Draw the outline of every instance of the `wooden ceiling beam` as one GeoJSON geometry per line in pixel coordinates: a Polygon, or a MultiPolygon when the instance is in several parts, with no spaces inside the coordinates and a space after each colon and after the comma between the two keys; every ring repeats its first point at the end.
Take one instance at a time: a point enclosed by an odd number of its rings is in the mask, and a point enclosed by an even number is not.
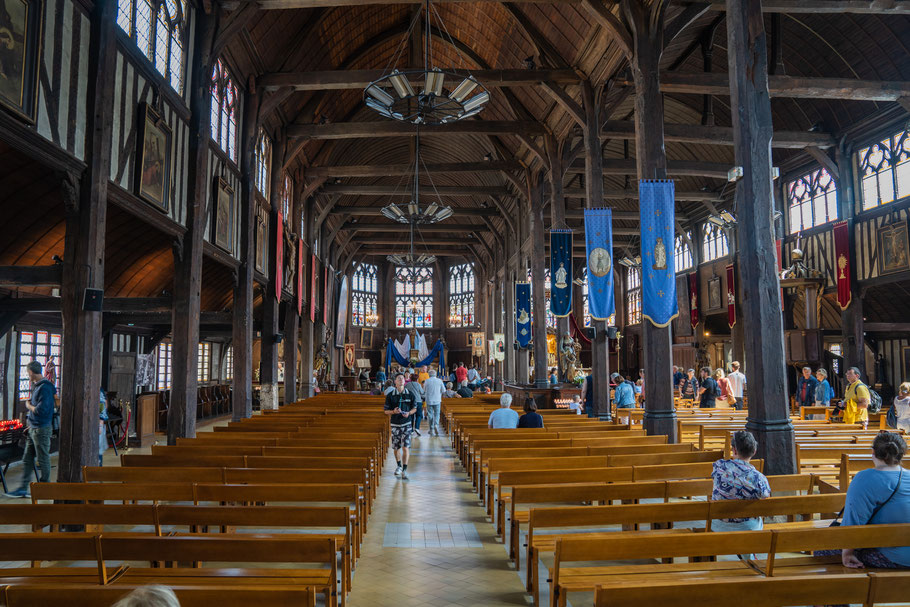
{"type": "MultiPolygon", "coordinates": [[[[400,238],[386,238],[371,236],[355,236],[350,242],[357,244],[380,246],[380,245],[405,246],[409,246],[409,242],[400,238]]],[[[440,239],[434,238],[432,242],[433,246],[462,246],[470,242],[474,242],[473,238],[466,238],[470,235],[464,235],[467,237],[456,239],[440,239]]],[[[414,243],[418,245],[423,243],[414,243]]]]}
{"type": "MultiPolygon", "coordinates": [[[[680,176],[698,176],[722,179],[727,179],[728,170],[732,168],[732,164],[695,161],[675,161],[669,160],[667,171],[669,175],[680,176]]],[[[603,161],[603,175],[637,175],[636,159],[605,159],[603,161]]],[[[567,173],[578,174],[583,174],[585,169],[584,159],[578,159],[567,169],[567,173]]]]}
{"type": "MultiPolygon", "coordinates": [[[[683,124],[664,124],[665,141],[670,142],[695,143],[700,144],[734,146],[732,127],[707,126],[683,124]]],[[[830,134],[817,132],[775,131],[771,142],[772,148],[793,149],[802,150],[807,147],[829,148],[835,145],[834,137],[830,134]]],[[[633,121],[608,121],[604,126],[601,132],[601,137],[610,139],[635,140],[635,126],[633,121]]]]}
{"type": "Polygon", "coordinates": [[[0,287],[60,287],[62,279],[62,264],[52,264],[54,265],[30,266],[19,265],[11,266],[0,266],[0,287]]]}
{"type": "MultiPolygon", "coordinates": [[[[414,190],[408,186],[390,185],[361,185],[339,184],[327,184],[323,186],[323,191],[330,194],[351,195],[397,196],[410,197],[414,190]]],[[[506,187],[488,186],[420,186],[419,195],[434,196],[438,194],[442,196],[502,196],[509,195],[510,191],[506,187]]]]}
{"type": "MultiPolygon", "coordinates": [[[[763,12],[770,13],[811,14],[864,14],[887,15],[910,15],[910,2],[903,0],[884,1],[880,0],[764,0],[761,7],[763,12]]],[[[726,2],[711,2],[709,9],[717,11],[726,11],[726,2]]]]}
{"type": "MultiPolygon", "coordinates": [[[[880,81],[838,78],[800,77],[780,75],[769,75],[769,90],[771,97],[892,102],[910,95],[910,81],[880,81]]],[[[663,71],[660,76],[660,87],[662,93],[703,94],[726,96],[730,94],[728,74],[722,73],[684,72],[671,72],[663,71]]],[[[632,81],[625,80],[618,83],[627,86],[632,86],[632,81]]]]}
{"type": "MultiPolygon", "coordinates": [[[[372,6],[402,4],[423,4],[425,0],[225,0],[221,5],[227,10],[234,10],[246,4],[255,4],[262,10],[285,10],[336,7],[372,6]]],[[[511,0],[512,3],[521,4],[576,4],[581,0],[511,0]]],[[[436,4],[459,3],[474,3],[483,0],[433,0],[436,4]]]]}
{"type": "MultiPolygon", "coordinates": [[[[341,214],[365,216],[377,216],[381,215],[381,207],[377,206],[337,206],[330,212],[334,214],[341,214]]],[[[496,217],[500,216],[500,212],[494,208],[461,208],[459,207],[454,209],[457,215],[477,217],[496,217]]]]}
{"type": "MultiPolygon", "coordinates": [[[[288,138],[333,139],[373,138],[384,137],[406,137],[415,135],[417,127],[410,123],[394,121],[380,121],[376,122],[349,122],[322,124],[292,124],[285,128],[288,138]]],[[[483,135],[544,135],[548,132],[546,127],[540,123],[529,121],[502,121],[465,120],[445,125],[422,125],[419,132],[424,136],[483,135]]]]}
{"type": "MultiPolygon", "coordinates": [[[[439,224],[423,225],[418,228],[418,232],[422,233],[437,232],[451,233],[489,231],[488,227],[481,224],[472,224],[468,223],[456,224],[443,223],[439,224]]],[[[358,222],[356,223],[347,223],[341,228],[345,230],[363,231],[384,232],[390,232],[409,231],[410,225],[399,223],[368,223],[358,222]]]]}
{"type": "MultiPolygon", "coordinates": [[[[389,177],[414,174],[414,163],[404,164],[369,165],[331,166],[313,166],[305,168],[305,175],[309,178],[332,177],[389,177]]],[[[524,169],[518,161],[492,161],[428,164],[421,167],[428,173],[455,173],[468,172],[472,173],[487,172],[515,171],[524,169]]]]}
{"type": "MultiPolygon", "coordinates": [[[[698,191],[694,192],[675,191],[675,200],[679,201],[712,202],[721,202],[724,200],[715,193],[698,191]]],[[[639,196],[638,189],[620,190],[604,190],[604,200],[621,200],[630,199],[637,200],[639,196]]],[[[586,198],[586,192],[584,188],[565,188],[565,198],[580,199],[586,198]]]]}
{"type": "MultiPolygon", "coordinates": [[[[257,79],[257,85],[269,91],[288,88],[298,91],[349,90],[363,89],[372,82],[387,74],[388,70],[372,69],[340,70],[301,72],[280,72],[266,73],[257,79]]],[[[545,81],[561,84],[576,84],[580,82],[580,76],[572,69],[477,69],[475,70],[458,70],[459,75],[472,76],[487,88],[520,87],[537,85],[545,81]]]]}

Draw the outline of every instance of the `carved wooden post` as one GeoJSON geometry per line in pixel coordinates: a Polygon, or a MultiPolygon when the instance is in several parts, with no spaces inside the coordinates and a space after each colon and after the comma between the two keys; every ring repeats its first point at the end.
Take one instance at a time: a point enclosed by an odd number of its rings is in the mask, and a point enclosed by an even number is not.
{"type": "Polygon", "coordinates": [[[731,106],[736,109],[733,115],[736,162],[743,167],[744,175],[735,188],[739,243],[743,316],[747,321],[744,327],[749,393],[747,428],[756,436],[759,446],[757,456],[765,460],[765,474],[789,474],[797,472],[793,431],[788,410],[783,325],[780,310],[780,291],[776,265],[773,220],[773,192],[771,148],[772,123],[767,74],[767,45],[760,0],[727,0],[728,58],[731,88],[731,106]]]}
{"type": "Polygon", "coordinates": [[[254,158],[258,135],[258,114],[259,100],[254,81],[251,77],[244,109],[244,119],[241,148],[241,170],[242,174],[239,223],[240,237],[240,263],[235,276],[232,317],[233,378],[232,395],[232,419],[237,421],[252,416],[252,353],[253,331],[253,275],[255,263],[255,229],[257,213],[254,178],[255,174],[254,158]]]}
{"type": "Polygon", "coordinates": [[[535,383],[539,388],[547,385],[547,338],[545,290],[544,278],[546,257],[544,247],[543,203],[544,199],[543,184],[543,177],[541,174],[531,190],[531,211],[530,216],[532,284],[531,305],[533,312],[532,330],[534,353],[534,371],[535,383]]]}
{"type": "MultiPolygon", "coordinates": [[[[631,64],[636,94],[635,105],[636,156],[639,179],[666,179],[666,158],[664,142],[664,121],[663,100],[659,90],[658,73],[663,46],[664,4],[655,5],[652,9],[639,0],[623,0],[622,7],[632,34],[633,58],[631,64]],[[652,16],[652,10],[656,10],[660,13],[652,16]]],[[[648,434],[667,434],[670,442],[678,441],[672,381],[672,323],[666,327],[656,327],[644,318],[642,324],[643,333],[646,403],[643,423],[648,434]]]]}
{"type": "Polygon", "coordinates": [[[505,265],[503,276],[503,280],[505,313],[503,330],[505,342],[505,359],[503,363],[503,378],[505,382],[517,382],[516,369],[516,352],[514,345],[516,337],[515,314],[515,275],[512,262],[512,256],[514,252],[514,239],[506,239],[505,265]]]}
{"type": "Polygon", "coordinates": [[[315,385],[313,380],[314,336],[314,324],[309,313],[309,304],[317,296],[312,288],[310,279],[312,270],[312,257],[311,253],[313,244],[314,218],[316,207],[314,198],[310,197],[306,202],[305,213],[305,219],[306,231],[304,237],[304,241],[308,247],[305,257],[304,272],[304,287],[306,295],[301,323],[301,371],[302,375],[300,384],[301,388],[300,398],[308,398],[313,396],[315,385]]]}
{"type": "MultiPolygon", "coordinates": [[[[851,267],[851,301],[846,310],[842,311],[842,338],[845,367],[856,366],[861,372],[863,377],[866,377],[864,342],[863,302],[857,279],[857,262],[852,262],[851,267]]],[[[849,151],[841,145],[836,149],[836,158],[839,178],[837,182],[839,213],[848,223],[850,250],[855,252],[854,216],[856,208],[855,204],[854,173],[849,151]]]]}
{"type": "Polygon", "coordinates": [[[82,481],[82,466],[97,465],[98,441],[98,408],[101,377],[102,315],[101,311],[87,311],[82,307],[85,289],[104,289],[104,264],[107,188],[110,172],[114,80],[108,76],[113,73],[116,54],[115,22],[117,7],[112,3],[96,3],[91,14],[92,25],[89,46],[89,75],[85,154],[88,166],[78,185],[74,176],[66,175],[62,185],[66,211],[66,226],[62,288],[63,354],[62,391],[60,395],[61,421],[57,480],[62,482],[82,481]]]}
{"type": "MultiPolygon", "coordinates": [[[[562,151],[554,136],[549,135],[546,139],[546,150],[550,165],[549,177],[550,193],[551,229],[561,229],[566,228],[565,215],[565,209],[566,205],[562,180],[564,172],[564,168],[562,160],[562,151]]],[[[557,344],[561,343],[562,337],[569,334],[569,320],[567,316],[563,318],[557,318],[557,325],[556,332],[557,344]]],[[[564,381],[566,370],[562,358],[557,355],[558,376],[564,381]]],[[[551,276],[551,289],[556,277],[551,276]]],[[[549,265],[549,260],[544,259],[545,264],[549,265]]],[[[554,252],[550,250],[551,258],[554,252]]],[[[543,238],[547,238],[546,232],[543,238]]]]}
{"type": "Polygon", "coordinates": [[[279,299],[276,289],[276,282],[283,278],[283,268],[277,265],[277,248],[281,245],[278,234],[279,222],[278,214],[281,206],[280,193],[283,183],[280,169],[284,158],[284,143],[286,139],[282,136],[273,143],[272,152],[270,182],[269,190],[270,208],[269,214],[268,253],[269,280],[263,292],[262,303],[263,316],[261,336],[261,410],[277,409],[279,405],[278,396],[278,363],[279,299]]]}
{"type": "Polygon", "coordinates": [[[219,10],[218,5],[213,5],[211,14],[201,10],[196,11],[195,48],[192,54],[192,82],[190,93],[189,163],[187,169],[188,204],[185,233],[182,240],[175,243],[175,275],[172,332],[172,363],[173,377],[168,415],[168,444],[175,444],[177,438],[195,436],[198,389],[197,367],[201,302],[200,298],[203,250],[203,234],[206,227],[209,204],[207,172],[211,134],[211,101],[210,87],[213,62],[212,48],[219,10]]]}
{"type": "MultiPolygon", "coordinates": [[[[603,163],[600,136],[600,116],[593,88],[587,79],[582,85],[583,103],[586,123],[584,127],[586,208],[596,208],[603,205],[603,163]]],[[[594,395],[594,410],[597,416],[609,420],[611,416],[609,389],[610,363],[609,358],[609,341],[606,336],[607,322],[603,320],[591,320],[595,331],[595,337],[592,341],[592,374],[595,382],[594,395]]],[[[621,305],[622,299],[616,299],[617,305],[621,305]]],[[[614,251],[609,251],[611,259],[614,251]]]]}

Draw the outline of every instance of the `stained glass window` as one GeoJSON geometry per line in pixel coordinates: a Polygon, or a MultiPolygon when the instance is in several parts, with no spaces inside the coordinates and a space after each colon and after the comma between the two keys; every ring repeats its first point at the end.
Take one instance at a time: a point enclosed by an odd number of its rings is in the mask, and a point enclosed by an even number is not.
{"type": "Polygon", "coordinates": [[[222,60],[218,59],[213,69],[211,87],[212,100],[211,117],[212,138],[231,160],[236,162],[237,150],[236,132],[237,128],[238,98],[238,91],[227,69],[222,60]]]}
{"type": "Polygon", "coordinates": [[[31,397],[32,387],[27,370],[27,366],[32,360],[41,363],[45,378],[52,379],[59,393],[61,385],[62,359],[62,338],[61,334],[43,330],[24,330],[19,333],[18,393],[19,400],[27,400],[31,397]]]}
{"type": "Polygon", "coordinates": [[[467,327],[475,325],[475,276],[473,263],[452,266],[449,270],[449,307],[450,311],[449,322],[449,327],[467,327]]]}
{"type": "Polygon", "coordinates": [[[157,353],[156,359],[157,361],[157,390],[170,390],[172,382],[172,369],[171,365],[172,359],[172,344],[163,342],[156,347],[157,353]]]}
{"type": "Polygon", "coordinates": [[[910,196],[910,129],[904,129],[896,134],[859,151],[858,156],[859,175],[861,183],[863,210],[867,210],[905,197],[910,196]]]}
{"type": "Polygon", "coordinates": [[[826,169],[821,168],[802,175],[787,185],[787,194],[789,213],[789,230],[791,234],[830,222],[838,219],[836,188],[836,182],[826,169]]]}
{"type": "MultiPolygon", "coordinates": [[[[693,266],[693,262],[692,253],[685,239],[682,235],[677,235],[675,239],[675,252],[674,256],[675,262],[675,269],[677,273],[690,268],[693,266]]],[[[691,240],[691,233],[687,233],[687,237],[691,240]]]]}
{"type": "Polygon", "coordinates": [[[631,325],[641,323],[642,302],[641,281],[641,272],[640,268],[628,268],[626,277],[627,315],[627,324],[631,325]]]}
{"type": "Polygon", "coordinates": [[[352,303],[351,308],[352,322],[353,326],[376,326],[378,322],[378,301],[377,297],[378,289],[377,274],[378,270],[374,264],[358,263],[355,268],[352,280],[352,303]]]}
{"type": "Polygon", "coordinates": [[[428,328],[433,326],[433,269],[429,267],[399,267],[396,269],[395,292],[396,328],[428,328]]]}
{"type": "Polygon", "coordinates": [[[703,261],[706,262],[721,258],[729,254],[728,241],[725,231],[718,225],[709,222],[704,225],[703,232],[703,261]]]}
{"type": "Polygon", "coordinates": [[[206,382],[210,381],[211,361],[211,343],[203,342],[198,344],[197,361],[197,381],[202,382],[206,382]]]}
{"type": "Polygon", "coordinates": [[[186,0],[118,0],[117,24],[134,42],[155,68],[178,93],[182,94],[184,81],[184,51],[186,39],[186,0]]]}
{"type": "MultiPolygon", "coordinates": [[[[269,199],[270,167],[272,152],[272,144],[270,139],[264,130],[260,129],[254,158],[255,169],[254,180],[256,188],[263,197],[269,199]]],[[[214,121],[213,123],[213,138],[214,136],[214,121]]]]}

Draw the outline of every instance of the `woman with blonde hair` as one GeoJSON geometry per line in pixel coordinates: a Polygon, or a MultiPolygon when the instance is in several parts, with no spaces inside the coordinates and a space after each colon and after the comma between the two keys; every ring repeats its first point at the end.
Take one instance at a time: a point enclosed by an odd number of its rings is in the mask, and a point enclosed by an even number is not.
{"type": "Polygon", "coordinates": [[[728,380],[727,379],[722,368],[719,367],[713,371],[713,377],[717,383],[721,394],[720,395],[719,400],[724,400],[724,403],[731,404],[731,394],[728,380]]]}

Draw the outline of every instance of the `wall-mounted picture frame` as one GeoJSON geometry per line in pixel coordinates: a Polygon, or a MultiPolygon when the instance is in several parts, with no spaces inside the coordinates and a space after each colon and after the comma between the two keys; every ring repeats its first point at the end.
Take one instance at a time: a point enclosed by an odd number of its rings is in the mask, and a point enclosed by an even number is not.
{"type": "Polygon", "coordinates": [[[722,308],[721,292],[720,277],[713,277],[708,280],[708,306],[709,310],[717,310],[722,308]]]}
{"type": "Polygon", "coordinates": [[[256,218],[255,243],[255,269],[262,274],[267,274],[268,227],[268,212],[260,205],[258,208],[256,218]]]}
{"type": "Polygon", "coordinates": [[[362,328],[360,336],[360,349],[364,350],[372,348],[372,342],[373,328],[362,328]]]}
{"type": "Polygon", "coordinates": [[[229,253],[233,253],[233,239],[235,219],[234,191],[229,182],[222,177],[216,176],[213,181],[213,210],[212,241],[215,245],[229,253]]]}
{"type": "Polygon", "coordinates": [[[146,103],[141,103],[139,110],[139,145],[137,155],[137,195],[165,213],[169,212],[171,130],[157,111],[146,103]]]}
{"type": "Polygon", "coordinates": [[[42,0],[0,0],[0,105],[34,125],[37,105],[38,73],[41,49],[43,13],[44,8],[42,0]]]}
{"type": "Polygon", "coordinates": [[[470,348],[474,347],[473,346],[474,339],[473,338],[474,334],[472,332],[468,332],[466,335],[466,346],[470,348]]]}
{"type": "Polygon", "coordinates": [[[887,274],[910,269],[910,243],[908,243],[908,226],[906,221],[880,227],[877,231],[878,257],[880,264],[881,274],[887,274]]]}

